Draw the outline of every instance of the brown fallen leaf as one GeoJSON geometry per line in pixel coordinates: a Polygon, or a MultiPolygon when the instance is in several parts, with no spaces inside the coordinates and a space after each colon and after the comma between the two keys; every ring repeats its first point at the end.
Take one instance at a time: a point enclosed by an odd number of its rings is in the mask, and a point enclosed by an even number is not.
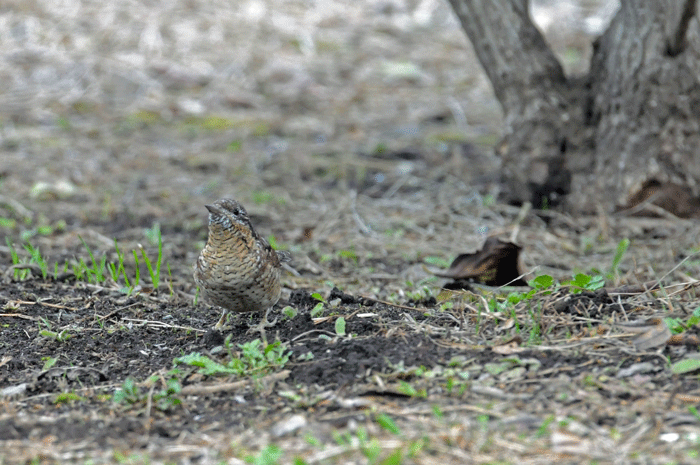
{"type": "Polygon", "coordinates": [[[496,345],[491,348],[493,352],[502,355],[508,355],[522,352],[530,349],[528,349],[521,346],[522,341],[520,337],[516,337],[502,344],[496,345]]]}
{"type": "Polygon", "coordinates": [[[673,335],[663,319],[659,318],[653,318],[648,320],[619,324],[620,327],[629,332],[641,333],[636,337],[631,341],[638,350],[646,350],[665,345],[673,336],[673,335]]]}
{"type": "Polygon", "coordinates": [[[668,182],[663,183],[655,179],[649,179],[643,183],[639,190],[630,195],[626,206],[617,211],[625,210],[629,215],[658,217],[662,216],[659,211],[649,206],[657,206],[679,218],[696,218],[700,217],[700,198],[693,196],[691,189],[687,186],[679,184],[668,182]]]}
{"type": "Polygon", "coordinates": [[[685,345],[689,346],[696,347],[700,344],[700,339],[697,335],[693,334],[682,333],[680,334],[675,334],[667,341],[667,345],[685,345]]]}
{"type": "Polygon", "coordinates": [[[520,276],[522,275],[519,255],[522,248],[516,244],[493,237],[489,237],[480,251],[468,254],[462,254],[455,258],[448,270],[433,273],[437,276],[454,279],[455,283],[448,283],[444,288],[449,289],[458,289],[463,287],[468,280],[492,286],[512,285],[517,286],[524,286],[528,285],[520,276]]]}

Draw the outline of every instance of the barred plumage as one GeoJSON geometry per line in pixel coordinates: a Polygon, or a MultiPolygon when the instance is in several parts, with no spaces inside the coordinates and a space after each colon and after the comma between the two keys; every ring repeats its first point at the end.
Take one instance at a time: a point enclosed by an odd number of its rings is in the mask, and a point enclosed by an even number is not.
{"type": "Polygon", "coordinates": [[[281,263],[290,260],[289,253],[275,251],[266,240],[258,235],[252,225],[245,209],[237,201],[230,199],[221,199],[205,207],[209,210],[208,240],[194,266],[194,279],[200,290],[200,294],[210,303],[224,309],[221,318],[215,327],[219,328],[223,325],[227,311],[242,312],[266,311],[263,326],[267,321],[267,312],[279,300],[281,291],[280,283],[281,263]]]}

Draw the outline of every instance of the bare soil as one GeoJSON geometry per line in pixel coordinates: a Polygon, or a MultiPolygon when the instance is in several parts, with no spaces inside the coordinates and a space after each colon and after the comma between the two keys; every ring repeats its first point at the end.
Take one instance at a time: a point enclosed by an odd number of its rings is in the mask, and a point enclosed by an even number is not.
{"type": "MultiPolygon", "coordinates": [[[[0,463],[695,463],[700,453],[700,384],[696,371],[679,369],[678,361],[693,366],[698,348],[696,281],[700,270],[698,222],[662,215],[654,219],[623,214],[573,218],[562,211],[536,211],[499,202],[498,160],[491,154],[499,135],[500,111],[457,23],[443,3],[366,2],[361,4],[255,1],[239,5],[189,1],[163,4],[12,2],[2,7],[0,68],[6,88],[0,90],[0,236],[9,240],[0,244],[0,463]],[[197,299],[191,268],[207,237],[205,204],[228,195],[245,204],[258,231],[292,253],[293,259],[283,278],[284,291],[265,336],[290,354],[287,364],[240,376],[207,375],[174,359],[196,352],[226,364],[260,334],[250,329],[263,315],[234,315],[222,333],[210,330],[220,312],[197,299]],[[440,291],[448,281],[431,275],[459,254],[476,251],[490,234],[521,244],[527,279],[546,273],[561,282],[578,273],[606,275],[605,289],[576,293],[565,287],[508,303],[506,296],[529,291],[476,286],[465,292],[440,291]],[[163,241],[161,281],[156,289],[141,258],[139,286],[130,294],[123,279],[93,282],[72,272],[76,263],[93,264],[85,243],[98,261],[120,262],[114,240],[125,257],[125,274],[136,277],[133,250],[157,257],[156,224],[163,241]],[[23,264],[32,261],[24,243],[37,247],[50,266],[45,278],[36,264],[13,266],[12,249],[23,264]],[[131,401],[114,401],[129,379],[136,383],[131,401]],[[612,260],[623,238],[632,242],[616,269],[612,260]],[[313,293],[326,300],[322,313],[311,315],[318,302],[313,293]],[[162,397],[171,379],[181,390],[162,397]]],[[[588,36],[579,28],[550,35],[562,57],[585,59],[588,36]]]]}

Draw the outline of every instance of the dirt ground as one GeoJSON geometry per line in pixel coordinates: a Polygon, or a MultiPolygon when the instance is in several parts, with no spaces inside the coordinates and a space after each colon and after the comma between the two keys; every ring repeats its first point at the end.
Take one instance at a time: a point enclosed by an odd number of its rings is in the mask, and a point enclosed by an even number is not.
{"type": "MultiPolygon", "coordinates": [[[[700,384],[697,372],[700,301],[695,288],[700,269],[700,229],[696,221],[625,214],[573,217],[562,211],[539,211],[499,203],[498,162],[492,151],[501,131],[500,110],[466,40],[446,4],[437,1],[289,2],[254,0],[246,2],[43,2],[5,2],[0,8],[0,228],[0,346],[0,463],[299,463],[696,463],[700,454],[700,384]],[[244,203],[257,230],[294,257],[283,277],[283,295],[271,316],[278,321],[266,331],[267,351],[241,372],[212,373],[183,362],[194,353],[229,367],[246,356],[260,334],[250,329],[263,315],[234,315],[223,332],[210,331],[220,312],[198,299],[191,268],[206,239],[206,204],[226,196],[244,203]],[[464,292],[441,291],[447,280],[432,275],[459,254],[476,251],[492,234],[519,243],[527,279],[547,274],[561,284],[577,273],[606,277],[604,289],[553,287],[525,296],[530,288],[504,289],[475,286],[464,292]],[[162,237],[161,275],[156,288],[143,256],[155,262],[162,237]],[[125,270],[115,281],[107,270],[121,260],[125,270]],[[614,258],[624,240],[631,241],[618,263],[614,258]]],[[[585,68],[592,25],[607,11],[604,2],[536,2],[535,15],[570,72],[585,68]]]]}

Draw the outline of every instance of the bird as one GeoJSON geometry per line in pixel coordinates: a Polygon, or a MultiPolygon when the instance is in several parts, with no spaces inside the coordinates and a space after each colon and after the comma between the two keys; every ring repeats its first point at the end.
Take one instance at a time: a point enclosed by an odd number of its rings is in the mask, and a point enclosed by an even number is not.
{"type": "Polygon", "coordinates": [[[251,312],[266,311],[259,327],[264,339],[264,328],[275,324],[269,323],[267,317],[270,310],[279,300],[281,293],[280,277],[282,263],[290,261],[291,257],[287,252],[274,250],[268,241],[258,235],[250,221],[247,211],[240,203],[232,199],[224,198],[205,206],[208,211],[208,237],[207,242],[194,265],[194,280],[203,298],[211,304],[222,308],[223,312],[214,329],[218,330],[223,327],[228,312],[251,312]]]}

